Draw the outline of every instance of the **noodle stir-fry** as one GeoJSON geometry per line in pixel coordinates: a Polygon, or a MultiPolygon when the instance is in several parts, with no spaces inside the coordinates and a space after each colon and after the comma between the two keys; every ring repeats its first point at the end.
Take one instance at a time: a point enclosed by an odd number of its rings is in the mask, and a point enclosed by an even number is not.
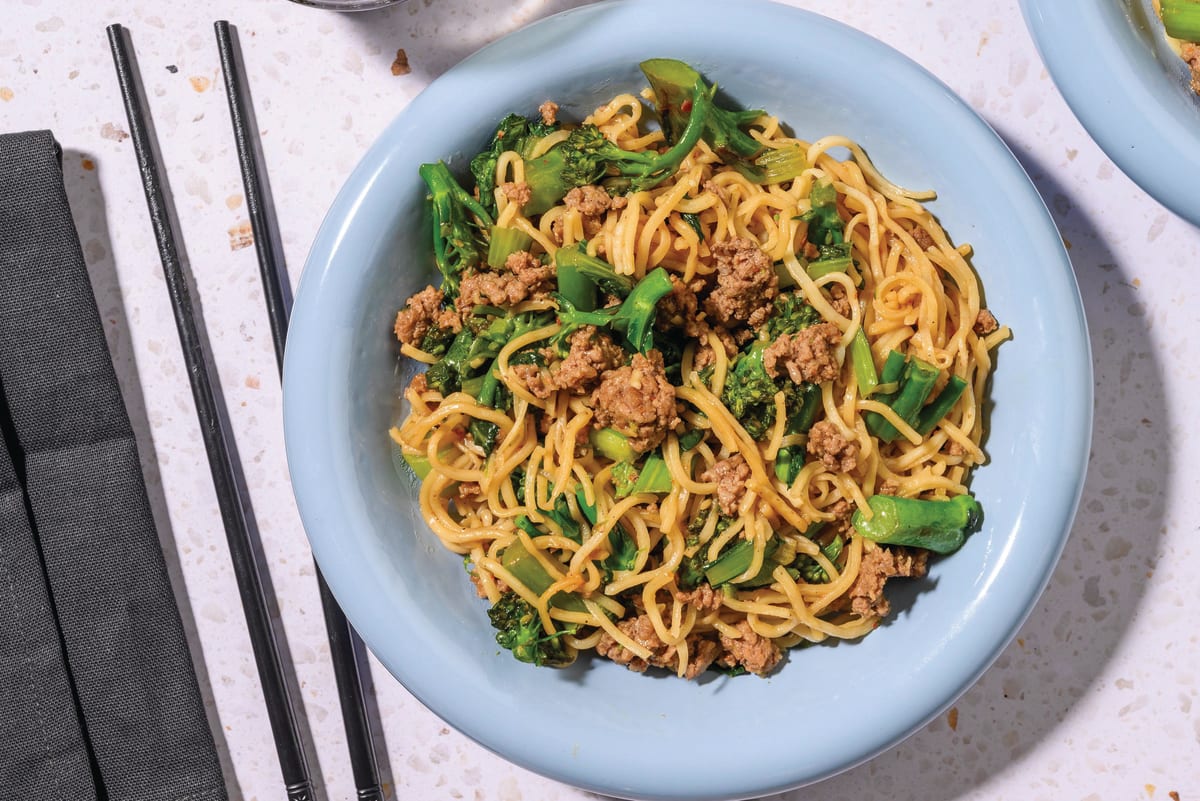
{"type": "Polygon", "coordinates": [[[561,124],[551,101],[534,120],[512,114],[500,123],[490,147],[471,161],[471,192],[441,163],[423,165],[442,286],[417,292],[400,310],[394,327],[404,355],[429,365],[405,390],[406,413],[390,436],[422,481],[419,497],[424,517],[447,548],[463,556],[502,645],[523,661],[561,667],[587,649],[639,671],[658,666],[690,679],[709,669],[766,674],[795,646],[868,634],[890,610],[883,589],[888,578],[923,576],[929,554],[957,550],[980,512],[966,487],[970,469],[984,461],[982,407],[994,348],[1010,334],[985,308],[967,246],[954,246],[921,202],[933,195],[907,191],[883,179],[856,143],[834,135],[809,143],[791,137],[765,112],[720,109],[709,86],[687,64],[659,59],[643,63],[653,115],[636,95],[618,95],[577,125],[561,124]]]}

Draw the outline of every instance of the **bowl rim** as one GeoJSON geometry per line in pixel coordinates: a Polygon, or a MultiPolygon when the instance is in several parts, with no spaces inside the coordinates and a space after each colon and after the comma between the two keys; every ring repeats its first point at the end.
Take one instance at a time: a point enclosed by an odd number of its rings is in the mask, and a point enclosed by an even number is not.
{"type": "Polygon", "coordinates": [[[1131,48],[1140,46],[1126,34],[1134,24],[1118,3],[1089,0],[1019,0],[1024,20],[1049,74],[1074,115],[1102,150],[1127,176],[1162,205],[1194,225],[1200,226],[1200,105],[1200,96],[1187,97],[1156,69],[1143,68],[1130,59],[1131,48]]]}
{"type": "Polygon", "coordinates": [[[888,749],[940,714],[973,684],[1008,644],[1037,602],[1064,547],[1082,490],[1091,435],[1092,391],[1090,347],[1078,289],[1058,232],[1036,189],[1005,144],[979,116],[938,79],[899,52],[857,30],[811,12],[757,0],[740,3],[736,12],[756,21],[760,31],[786,29],[788,25],[809,24],[837,42],[877,56],[918,84],[925,100],[946,113],[968,139],[1002,164],[1005,197],[1033,222],[1027,236],[1056,269],[1049,271],[1055,297],[1065,304],[1063,330],[1075,360],[1064,365],[1064,394],[1055,401],[1077,412],[1053,457],[1062,474],[1054,479],[1061,492],[1046,520],[1047,537],[1034,568],[1007,598],[980,595],[975,606],[996,609],[998,622],[971,652],[955,663],[946,685],[924,693],[919,712],[889,723],[887,733],[860,751],[800,774],[783,766],[754,777],[730,776],[699,784],[671,768],[652,776],[614,778],[577,761],[552,765],[532,748],[497,736],[496,728],[470,716],[427,674],[387,646],[388,623],[362,586],[339,525],[345,499],[338,497],[326,473],[337,444],[322,440],[314,445],[312,432],[327,421],[333,397],[328,391],[315,392],[305,376],[331,354],[331,340],[321,328],[330,319],[331,295],[342,297],[346,271],[336,269],[354,216],[362,212],[410,117],[435,110],[442,94],[459,90],[458,77],[471,68],[495,68],[498,58],[531,38],[540,41],[560,29],[588,38],[607,14],[658,14],[669,8],[728,16],[732,11],[724,0],[614,0],[576,8],[544,19],[487,46],[435,81],[396,118],[360,162],[335,200],[316,237],[297,292],[284,374],[284,419],[289,468],[301,517],[324,576],[353,624],[388,669],[421,702],[468,737],[518,765],[572,785],[614,796],[662,799],[728,799],[777,793],[839,773],[888,749]]]}

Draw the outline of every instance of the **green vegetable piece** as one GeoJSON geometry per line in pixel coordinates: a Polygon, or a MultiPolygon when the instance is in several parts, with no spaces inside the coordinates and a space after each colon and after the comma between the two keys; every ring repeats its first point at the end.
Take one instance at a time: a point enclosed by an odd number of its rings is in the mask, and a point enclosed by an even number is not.
{"type": "MultiPolygon", "coordinates": [[[[879,402],[890,406],[899,392],[901,379],[903,378],[906,365],[906,360],[903,354],[893,349],[888,355],[880,375],[879,386],[895,385],[896,389],[889,392],[877,392],[873,399],[879,402]]],[[[863,417],[869,431],[882,439],[882,432],[888,429],[894,430],[880,414],[869,412],[863,417]]]]}
{"type": "Polygon", "coordinates": [[[945,416],[949,413],[968,386],[968,381],[956,375],[951,375],[949,381],[940,393],[921,410],[915,428],[918,433],[923,436],[928,435],[945,416]]]}
{"type": "MultiPolygon", "coordinates": [[[[937,368],[913,356],[906,365],[898,394],[890,405],[899,417],[909,424],[915,426],[917,422],[917,417],[938,379],[939,373],[937,368]]],[[[883,419],[878,436],[884,441],[889,442],[894,441],[900,433],[889,423],[883,419]]]]}
{"type": "Polygon", "coordinates": [[[763,352],[769,343],[759,341],[754,343],[748,351],[737,356],[727,377],[722,394],[722,402],[742,425],[753,440],[760,440],[766,436],[775,420],[774,396],[781,389],[767,373],[763,364],[763,352]]]}
{"type": "Polygon", "coordinates": [[[532,238],[522,230],[510,227],[492,226],[489,246],[486,260],[489,266],[499,269],[504,267],[507,259],[513,253],[528,250],[533,242],[532,238]]]}
{"type": "Polygon", "coordinates": [[[509,591],[503,594],[488,611],[488,617],[493,627],[497,629],[496,640],[500,646],[511,651],[517,660],[539,666],[562,667],[571,664],[574,658],[561,639],[564,634],[573,633],[577,627],[569,626],[552,635],[545,633],[537,610],[514,592],[509,591]]]}
{"type": "MultiPolygon", "coordinates": [[[[716,587],[729,582],[741,575],[750,567],[754,553],[754,541],[739,539],[735,544],[729,547],[712,562],[705,567],[705,575],[710,585],[716,587]]],[[[737,585],[741,587],[761,586],[762,575],[764,568],[768,577],[776,565],[771,558],[779,544],[778,538],[771,537],[766,544],[764,554],[763,565],[758,574],[737,585]]]]}
{"type": "Polygon", "coordinates": [[[698,215],[694,213],[685,212],[680,214],[681,218],[692,228],[700,239],[704,240],[705,236],[702,224],[698,215]]]}
{"type": "MultiPolygon", "coordinates": [[[[609,530],[608,539],[610,550],[610,555],[601,561],[601,566],[609,571],[630,570],[635,566],[638,551],[636,542],[619,524],[614,526],[609,530]]],[[[594,504],[588,504],[582,486],[576,488],[576,496],[579,506],[585,517],[592,526],[596,525],[598,518],[597,510],[594,504]]]]}
{"type": "MultiPolygon", "coordinates": [[[[555,262],[560,284],[559,291],[575,302],[561,287],[561,280],[564,269],[572,270],[589,281],[598,289],[621,298],[627,298],[634,286],[634,281],[628,276],[617,274],[612,266],[604,260],[587,252],[586,242],[580,242],[576,246],[561,248],[555,253],[555,262]]],[[[575,304],[578,309],[583,310],[579,304],[575,304]]]]}
{"type": "Polygon", "coordinates": [[[795,179],[809,167],[802,148],[794,146],[768,149],[752,162],[735,162],[734,166],[749,181],[759,184],[777,184],[795,179]]]}
{"type": "Polygon", "coordinates": [[[627,437],[614,429],[610,428],[592,429],[589,435],[589,441],[598,453],[615,462],[631,462],[636,459],[638,454],[632,447],[627,437]]]}
{"type": "Polygon", "coordinates": [[[513,151],[527,158],[539,140],[558,129],[556,125],[546,125],[540,120],[528,119],[518,114],[508,114],[498,125],[488,148],[474,157],[469,165],[479,191],[481,205],[493,215],[497,212],[494,193],[497,162],[502,152],[513,151]]]}
{"type": "MultiPolygon", "coordinates": [[[[829,579],[827,572],[816,560],[806,555],[802,555],[796,562],[800,567],[800,575],[807,582],[811,584],[827,583],[829,579]]],[[[840,535],[835,535],[831,541],[820,549],[823,555],[831,562],[836,562],[842,551],[844,542],[840,535]]]]}
{"type": "Polygon", "coordinates": [[[477,266],[483,261],[487,250],[487,234],[493,223],[492,217],[474,197],[460,186],[444,163],[440,162],[419,165],[418,173],[430,189],[429,202],[431,213],[435,261],[443,277],[442,289],[448,298],[457,297],[459,279],[464,270],[477,266]]]}
{"type": "Polygon", "coordinates": [[[670,472],[663,458],[660,453],[654,452],[649,455],[643,464],[635,484],[632,489],[633,493],[667,493],[672,490],[673,484],[670,472]]]}
{"type": "Polygon", "coordinates": [[[864,331],[860,325],[851,343],[851,356],[852,364],[861,397],[869,398],[879,384],[879,380],[869,342],[864,331]]]}
{"type": "Polygon", "coordinates": [[[695,447],[705,438],[706,432],[702,429],[692,429],[680,436],[678,440],[680,451],[687,451],[695,447]]]}
{"type": "MultiPolygon", "coordinates": [[[[528,552],[520,540],[515,540],[504,549],[501,555],[501,565],[535,594],[541,595],[553,584],[554,579],[534,556],[528,552]]],[[[551,605],[565,610],[586,612],[586,608],[579,596],[573,593],[558,592],[550,600],[551,605]]],[[[526,517],[523,522],[533,530],[525,529],[532,536],[540,536],[542,532],[538,531],[526,517]]],[[[525,516],[519,516],[517,525],[522,525],[520,519],[525,516]]]]}
{"type": "Polygon", "coordinates": [[[852,258],[848,257],[837,257],[817,260],[809,263],[805,269],[810,278],[816,280],[833,273],[845,273],[853,263],[852,258]]]}
{"type": "Polygon", "coordinates": [[[941,554],[948,554],[958,549],[963,543],[969,530],[976,526],[982,511],[980,504],[970,495],[964,494],[949,500],[923,500],[884,495],[872,495],[867,502],[874,514],[868,521],[857,508],[852,516],[851,521],[856,530],[865,537],[881,544],[906,546],[922,548],[941,554]]]}
{"type": "Polygon", "coordinates": [[[613,466],[612,476],[615,498],[620,499],[626,497],[635,491],[635,486],[639,478],[639,472],[630,461],[623,461],[613,466]]]}
{"type": "Polygon", "coordinates": [[[1167,34],[1172,37],[1186,42],[1200,42],[1200,4],[1194,0],[1161,0],[1160,12],[1167,34]]]}
{"type": "Polygon", "coordinates": [[[654,346],[653,327],[656,318],[657,302],[672,291],[673,286],[668,273],[660,267],[652,271],[636,284],[620,306],[588,311],[579,310],[561,293],[556,293],[555,298],[559,307],[559,319],[563,327],[554,339],[561,343],[576,329],[584,325],[593,325],[620,333],[629,347],[638,352],[645,354],[654,346]]]}
{"type": "Polygon", "coordinates": [[[789,486],[794,482],[805,462],[805,449],[800,446],[793,445],[780,448],[776,458],[774,468],[776,476],[780,481],[789,486]]]}
{"type": "Polygon", "coordinates": [[[710,104],[717,88],[708,86],[697,71],[681,61],[660,58],[643,61],[640,66],[655,93],[658,109],[669,138],[678,137],[699,117],[703,122],[703,139],[719,152],[726,151],[744,159],[758,155],[763,145],[740,128],[755,121],[764,113],[760,110],[731,111],[710,104]],[[707,101],[705,109],[701,107],[701,100],[707,101]]]}

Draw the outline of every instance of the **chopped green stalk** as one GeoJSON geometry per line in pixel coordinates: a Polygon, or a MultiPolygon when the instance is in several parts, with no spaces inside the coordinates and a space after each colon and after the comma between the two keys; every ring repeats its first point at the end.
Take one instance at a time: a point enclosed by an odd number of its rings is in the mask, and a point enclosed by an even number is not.
{"type": "Polygon", "coordinates": [[[628,276],[617,274],[612,266],[604,260],[587,252],[586,243],[582,242],[573,247],[560,248],[555,255],[555,262],[559,277],[560,286],[559,291],[566,295],[561,286],[562,271],[566,268],[574,271],[580,276],[588,280],[602,291],[623,298],[627,297],[634,287],[634,281],[628,276]]]}
{"type": "Polygon", "coordinates": [[[715,587],[731,580],[744,573],[750,566],[754,551],[754,545],[752,541],[743,539],[735,543],[705,568],[705,575],[710,585],[715,587]]]}
{"type": "Polygon", "coordinates": [[[919,414],[915,430],[922,436],[928,435],[945,416],[949,413],[968,386],[968,381],[956,375],[951,375],[948,383],[933,401],[924,407],[919,414]]]}
{"type": "MultiPolygon", "coordinates": [[[[827,583],[830,579],[824,568],[811,557],[804,556],[800,561],[800,573],[806,582],[813,584],[827,583]]],[[[836,562],[843,548],[844,542],[840,535],[835,535],[831,541],[820,549],[822,554],[831,562],[836,562]]]]}
{"type": "Polygon", "coordinates": [[[805,461],[804,448],[800,446],[785,446],[779,450],[775,462],[774,468],[776,476],[780,481],[790,487],[798,475],[805,461]]]}
{"type": "Polygon", "coordinates": [[[672,490],[673,484],[670,472],[663,458],[658,452],[650,454],[646,459],[638,475],[637,480],[632,489],[632,493],[667,493],[672,490]]]}
{"type": "Polygon", "coordinates": [[[851,357],[853,368],[861,397],[868,398],[875,390],[879,382],[872,352],[864,330],[860,325],[851,343],[851,357]]]}
{"type": "Polygon", "coordinates": [[[787,408],[791,409],[785,430],[785,434],[798,434],[807,433],[814,423],[822,405],[822,398],[819,384],[805,383],[800,385],[790,384],[785,391],[785,399],[787,408]]]}
{"type": "Polygon", "coordinates": [[[631,462],[637,458],[637,453],[630,444],[628,437],[611,428],[592,429],[589,435],[589,440],[597,452],[609,459],[616,462],[631,462]]]}
{"type": "Polygon", "coordinates": [[[845,273],[853,263],[851,257],[835,257],[837,258],[820,259],[809,263],[806,268],[806,272],[812,280],[817,280],[827,275],[834,273],[845,273]]]}
{"type": "MultiPolygon", "coordinates": [[[[741,539],[722,553],[716,560],[705,566],[705,575],[710,585],[715,587],[731,581],[744,573],[751,565],[755,549],[753,540],[741,539]]],[[[763,568],[774,567],[772,557],[779,544],[778,538],[771,538],[767,543],[764,551],[763,568]]],[[[762,585],[751,583],[760,577],[761,573],[738,585],[748,587],[762,585]]]]}
{"type": "Polygon", "coordinates": [[[678,438],[680,451],[685,451],[690,450],[701,442],[705,437],[706,432],[702,429],[691,429],[678,438]]]}
{"type": "Polygon", "coordinates": [[[810,202],[814,208],[831,206],[836,203],[837,195],[836,190],[831,181],[825,180],[815,182],[810,191],[810,202]]]}
{"type": "Polygon", "coordinates": [[[524,205],[523,210],[526,215],[532,216],[544,213],[558,203],[573,186],[580,185],[564,181],[563,172],[566,166],[565,152],[561,145],[538,157],[524,160],[525,181],[530,190],[530,200],[524,205]]]}
{"type": "Polygon", "coordinates": [[[780,261],[774,263],[773,268],[778,281],[778,286],[780,290],[790,289],[796,285],[796,281],[786,266],[784,262],[780,261]]]}
{"type": "Polygon", "coordinates": [[[529,235],[517,228],[497,226],[491,227],[491,237],[487,257],[488,266],[498,269],[504,267],[506,260],[512,253],[528,250],[533,240],[529,235]]]}
{"type": "Polygon", "coordinates": [[[1170,37],[1189,42],[1200,42],[1200,3],[1195,0],[1161,0],[1160,10],[1165,29],[1170,37]]]}
{"type": "MultiPolygon", "coordinates": [[[[633,568],[636,562],[637,550],[636,540],[630,537],[623,527],[617,524],[610,529],[608,537],[610,549],[610,555],[600,562],[603,567],[610,571],[629,570],[633,568]]],[[[591,525],[596,525],[598,518],[598,513],[595,505],[587,502],[582,485],[576,489],[576,496],[580,510],[591,525]]]]}
{"type": "Polygon", "coordinates": [[[639,478],[639,473],[632,463],[628,461],[623,461],[615,464],[611,472],[615,497],[619,499],[626,497],[634,492],[634,488],[639,478]]]}
{"type": "Polygon", "coordinates": [[[444,162],[421,164],[418,172],[429,188],[435,259],[443,278],[443,290],[449,298],[457,295],[459,278],[463,271],[482,262],[486,251],[486,233],[494,223],[491,217],[475,198],[460,186],[444,162]]]}
{"type": "MultiPolygon", "coordinates": [[[[873,399],[879,402],[890,406],[899,390],[901,378],[903,377],[906,360],[903,354],[895,350],[891,350],[887,357],[879,378],[879,385],[873,399]],[[886,391],[886,387],[895,387],[886,391]]],[[[877,436],[882,437],[883,426],[887,425],[886,421],[883,416],[874,412],[869,412],[863,417],[869,431],[877,436]]],[[[895,429],[888,424],[888,428],[895,429]]]]}
{"type": "Polygon", "coordinates": [[[804,150],[797,146],[789,146],[780,148],[770,148],[751,163],[738,162],[733,165],[746,179],[758,184],[777,184],[795,179],[808,168],[804,150]]]}
{"type": "Polygon", "coordinates": [[[672,290],[673,286],[668,273],[660,266],[640,280],[620,306],[590,311],[579,310],[559,292],[555,297],[559,306],[559,319],[563,326],[556,338],[561,341],[578,327],[589,324],[611,329],[623,334],[628,345],[637,352],[646,353],[654,346],[653,327],[656,318],[657,302],[672,290]]]}
{"type": "MultiPolygon", "coordinates": [[[[837,210],[836,204],[837,192],[830,181],[822,181],[814,184],[810,192],[811,210],[799,217],[808,223],[808,241],[819,247],[844,244],[844,223],[837,210]]],[[[849,256],[848,252],[841,252],[839,256],[849,256]]],[[[822,251],[822,258],[826,258],[826,253],[822,251]]]]}
{"type": "Polygon", "coordinates": [[[556,265],[556,275],[558,292],[563,297],[576,309],[583,312],[590,312],[596,310],[597,298],[596,286],[592,281],[582,275],[578,269],[568,264],[560,263],[556,265]]]}
{"type": "MultiPolygon", "coordinates": [[[[899,391],[890,405],[899,417],[911,426],[917,424],[917,417],[938,379],[939,373],[937,368],[913,356],[906,366],[899,391]]],[[[891,424],[884,421],[879,438],[887,442],[894,441],[900,434],[891,424]]]]}
{"type": "Polygon", "coordinates": [[[585,492],[582,484],[577,486],[575,495],[579,507],[582,513],[589,524],[594,526],[597,522],[598,518],[598,512],[594,502],[590,503],[587,501],[585,492]]]}
{"type": "Polygon", "coordinates": [[[764,114],[761,110],[731,111],[710,104],[717,87],[709,87],[697,71],[681,61],[659,58],[645,61],[640,65],[653,90],[668,137],[674,136],[683,137],[683,133],[698,117],[703,123],[703,138],[717,151],[728,151],[743,159],[755,156],[763,148],[759,142],[740,128],[751,123],[764,114]],[[709,107],[701,109],[701,100],[709,101],[709,107]]]}
{"type": "MultiPolygon", "coordinates": [[[[554,579],[534,556],[528,552],[520,540],[515,540],[504,549],[501,555],[501,563],[505,569],[530,590],[540,596],[554,583],[554,579]]],[[[585,612],[586,608],[579,596],[573,593],[560,592],[555,594],[551,600],[551,604],[562,609],[585,612]]]]}
{"type": "Polygon", "coordinates": [[[856,530],[865,537],[881,544],[918,547],[942,554],[952,553],[962,545],[969,530],[975,527],[981,514],[981,506],[971,495],[965,494],[949,500],[923,500],[884,495],[873,495],[867,500],[873,514],[868,521],[859,509],[853,513],[851,521],[856,530]]]}

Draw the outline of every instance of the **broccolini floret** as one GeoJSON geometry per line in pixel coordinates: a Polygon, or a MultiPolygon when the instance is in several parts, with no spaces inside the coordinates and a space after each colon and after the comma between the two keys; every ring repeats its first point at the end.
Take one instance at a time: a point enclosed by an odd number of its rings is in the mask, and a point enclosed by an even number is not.
{"type": "Polygon", "coordinates": [[[546,634],[537,611],[527,602],[514,592],[509,591],[504,593],[488,611],[488,616],[492,626],[498,630],[496,641],[502,647],[511,651],[517,660],[539,666],[563,667],[572,663],[575,657],[574,652],[561,639],[564,634],[571,633],[574,627],[565,628],[554,634],[546,634]]]}
{"type": "Polygon", "coordinates": [[[493,223],[492,217],[474,197],[460,186],[445,164],[441,161],[420,165],[419,173],[431,192],[428,198],[433,226],[433,238],[435,261],[443,277],[442,290],[447,298],[457,297],[460,277],[464,271],[480,264],[487,255],[489,230],[493,223]]]}

